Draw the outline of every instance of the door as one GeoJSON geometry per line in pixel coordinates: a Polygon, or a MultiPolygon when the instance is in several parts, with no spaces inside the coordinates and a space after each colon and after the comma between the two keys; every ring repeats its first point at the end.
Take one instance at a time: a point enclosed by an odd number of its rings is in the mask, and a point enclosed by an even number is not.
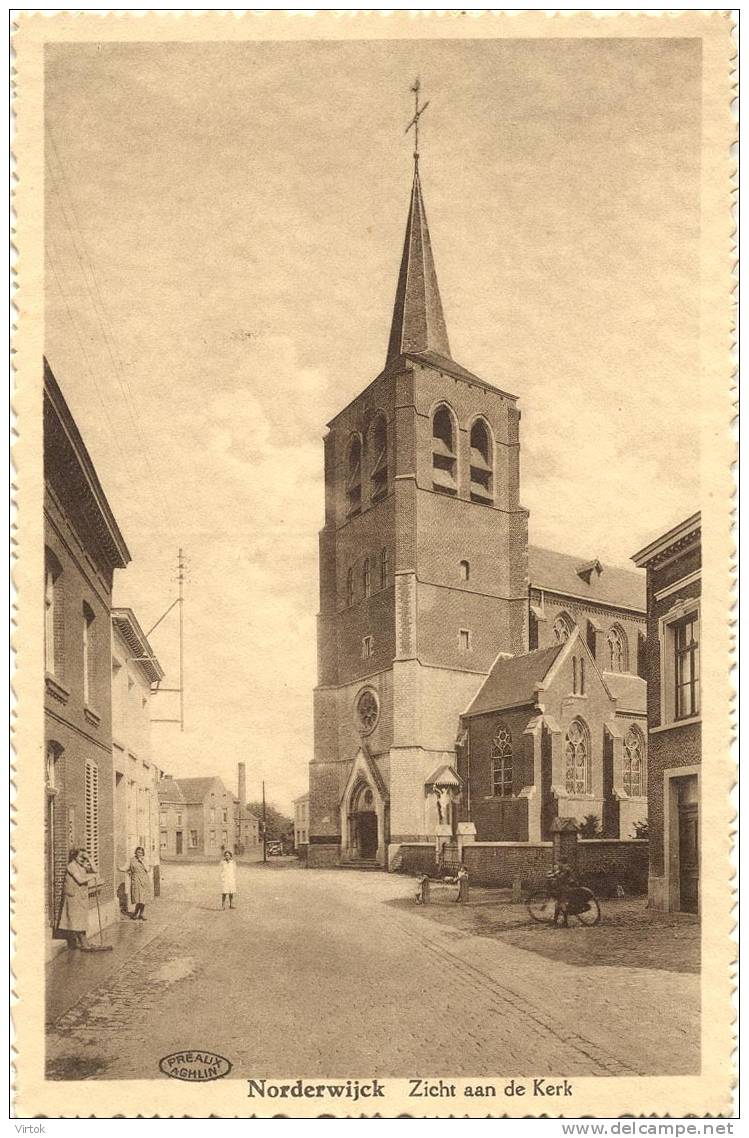
{"type": "Polygon", "coordinates": [[[358,824],[358,842],[359,854],[362,859],[372,859],[376,857],[378,845],[378,837],[377,816],[375,812],[363,812],[358,814],[357,820],[358,824]]]}
{"type": "Polygon", "coordinates": [[[679,804],[679,889],[680,911],[698,913],[699,879],[698,804],[679,804]]]}
{"type": "Polygon", "coordinates": [[[176,831],[175,838],[176,836],[176,854],[181,855],[183,851],[183,835],[182,831],[176,831]]]}

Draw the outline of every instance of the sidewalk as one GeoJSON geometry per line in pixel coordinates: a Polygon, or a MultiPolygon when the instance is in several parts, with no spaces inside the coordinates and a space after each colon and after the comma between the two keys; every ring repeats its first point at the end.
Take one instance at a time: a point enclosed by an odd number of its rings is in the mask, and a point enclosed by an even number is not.
{"type": "MultiPolygon", "coordinates": [[[[186,909],[186,905],[159,899],[151,900],[146,909],[146,921],[135,921],[122,917],[104,929],[103,935],[104,943],[112,946],[114,951],[102,953],[89,953],[68,949],[61,941],[62,949],[46,966],[46,998],[48,1026],[55,1022],[89,991],[101,983],[159,935],[168,926],[180,918],[186,909]]],[[[100,943],[98,933],[90,938],[92,943],[100,943]]]]}

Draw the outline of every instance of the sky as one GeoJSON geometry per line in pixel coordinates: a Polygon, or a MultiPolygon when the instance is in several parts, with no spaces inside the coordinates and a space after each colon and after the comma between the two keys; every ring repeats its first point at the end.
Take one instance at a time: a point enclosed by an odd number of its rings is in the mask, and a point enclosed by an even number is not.
{"type": "MultiPolygon", "coordinates": [[[[134,559],[115,579],[115,604],[131,606],[147,631],[176,596],[176,549],[183,547],[188,568],[185,596],[185,730],[153,725],[154,759],[176,777],[216,773],[236,791],[236,763],[247,764],[249,798],[258,798],[265,779],[269,801],[286,810],[305,788],[312,745],[312,691],[316,680],[317,534],[323,523],[323,439],[326,423],[383,368],[412,178],[411,84],[418,73],[428,108],[420,122],[421,178],[453,359],[521,400],[521,500],[529,509],[532,542],[622,566],[648,541],[700,507],[695,453],[699,363],[700,61],[698,40],[639,39],[48,45],[45,70],[46,349],[134,559]]],[[[172,613],[151,637],[170,687],[177,686],[176,621],[172,613]]],[[[175,696],[155,696],[154,716],[176,715],[175,696]]]]}

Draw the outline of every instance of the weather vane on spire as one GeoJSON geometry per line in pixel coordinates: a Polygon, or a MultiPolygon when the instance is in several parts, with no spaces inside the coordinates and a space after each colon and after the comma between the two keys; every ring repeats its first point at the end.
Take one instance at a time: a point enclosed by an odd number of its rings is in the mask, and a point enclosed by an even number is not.
{"type": "Polygon", "coordinates": [[[416,164],[418,164],[419,154],[419,119],[429,105],[429,100],[420,107],[419,103],[420,81],[417,77],[411,89],[415,97],[415,114],[404,133],[407,133],[413,126],[415,131],[415,138],[414,159],[416,164]]]}

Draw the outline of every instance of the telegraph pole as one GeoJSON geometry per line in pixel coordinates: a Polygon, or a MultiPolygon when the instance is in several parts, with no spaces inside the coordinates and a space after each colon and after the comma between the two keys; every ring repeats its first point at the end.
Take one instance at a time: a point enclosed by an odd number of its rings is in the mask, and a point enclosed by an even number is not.
{"type": "Polygon", "coordinates": [[[262,785],[262,815],[263,837],[263,864],[267,863],[266,836],[266,808],[265,783],[263,780],[262,785]]]}

